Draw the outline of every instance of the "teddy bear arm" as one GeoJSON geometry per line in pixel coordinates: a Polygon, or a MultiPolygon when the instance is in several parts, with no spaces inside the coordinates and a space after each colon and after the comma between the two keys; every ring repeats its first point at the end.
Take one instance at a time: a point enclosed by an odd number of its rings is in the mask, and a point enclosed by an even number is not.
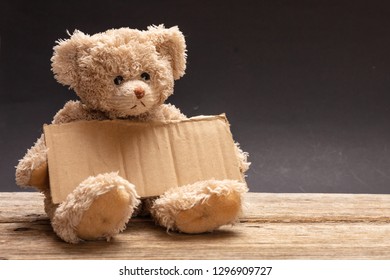
{"type": "Polygon", "coordinates": [[[18,186],[25,187],[34,187],[39,190],[43,191],[49,188],[49,183],[47,163],[47,150],[44,139],[44,135],[42,134],[35,143],[27,152],[24,157],[20,160],[16,168],[16,182],[18,186]]]}
{"type": "MultiPolygon", "coordinates": [[[[19,162],[16,168],[16,184],[22,187],[34,187],[41,191],[43,191],[49,188],[48,166],[47,161],[47,149],[45,144],[44,135],[42,134],[40,138],[36,142],[27,152],[23,158],[19,162]]],[[[103,114],[87,109],[80,101],[69,101],[64,106],[54,117],[52,123],[54,124],[67,123],[79,120],[84,120],[103,119],[105,118],[103,114]]]]}

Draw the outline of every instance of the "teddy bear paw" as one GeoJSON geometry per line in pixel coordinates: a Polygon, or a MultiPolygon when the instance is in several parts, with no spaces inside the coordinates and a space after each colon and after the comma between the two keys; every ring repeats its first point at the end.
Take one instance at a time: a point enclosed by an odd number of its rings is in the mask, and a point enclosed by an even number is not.
{"type": "Polygon", "coordinates": [[[134,210],[140,202],[136,193],[135,187],[116,173],[108,173],[99,175],[95,177],[90,177],[80,184],[57,209],[52,223],[54,229],[59,236],[64,240],[71,243],[76,243],[82,240],[95,240],[104,238],[108,240],[113,236],[121,231],[123,231],[134,210]]]}
{"type": "Polygon", "coordinates": [[[120,187],[113,188],[109,191],[101,195],[94,200],[89,209],[85,211],[76,229],[77,236],[84,240],[92,240],[101,238],[105,238],[108,240],[114,235],[124,229],[125,225],[129,218],[129,214],[127,213],[130,198],[130,194],[126,190],[124,186],[118,186],[120,187]],[[111,206],[115,205],[115,207],[111,206]]]}
{"type": "Polygon", "coordinates": [[[217,180],[209,180],[170,190],[156,201],[152,209],[152,213],[159,223],[169,229],[174,229],[186,233],[200,233],[213,231],[223,225],[234,224],[238,219],[242,211],[242,194],[247,192],[246,184],[231,180],[215,181],[217,180]]]}
{"type": "Polygon", "coordinates": [[[179,211],[176,217],[176,226],[179,231],[186,233],[196,233],[209,232],[223,225],[234,223],[237,219],[241,210],[241,202],[239,194],[233,192],[226,195],[213,194],[206,200],[198,202],[195,206],[186,210],[179,211]]]}

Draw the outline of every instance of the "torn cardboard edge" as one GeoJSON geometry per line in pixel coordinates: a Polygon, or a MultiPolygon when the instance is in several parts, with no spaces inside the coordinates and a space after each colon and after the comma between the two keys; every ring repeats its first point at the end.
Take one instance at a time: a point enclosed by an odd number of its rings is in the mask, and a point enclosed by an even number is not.
{"type": "Polygon", "coordinates": [[[51,192],[54,203],[60,203],[83,181],[90,176],[95,176],[102,173],[115,172],[135,185],[138,194],[142,197],[158,196],[164,193],[168,189],[211,179],[223,180],[228,179],[244,181],[242,176],[234,142],[226,116],[223,114],[214,116],[199,116],[182,120],[143,122],[124,120],[82,121],[56,125],[44,125],[44,131],[46,144],[48,148],[48,162],[51,192]]]}

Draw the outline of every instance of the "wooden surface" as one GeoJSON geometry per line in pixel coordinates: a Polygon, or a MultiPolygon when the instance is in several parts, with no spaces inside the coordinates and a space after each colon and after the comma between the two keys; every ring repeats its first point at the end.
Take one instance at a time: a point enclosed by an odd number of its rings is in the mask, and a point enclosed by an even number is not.
{"type": "Polygon", "coordinates": [[[48,219],[43,210],[43,196],[37,193],[0,193],[0,259],[390,259],[390,195],[314,194],[279,194],[249,193],[246,197],[248,206],[240,223],[234,227],[226,226],[213,233],[196,235],[190,235],[175,233],[168,233],[148,219],[133,219],[126,230],[109,242],[103,241],[87,242],[76,245],[70,245],[60,240],[53,232],[48,219]]]}

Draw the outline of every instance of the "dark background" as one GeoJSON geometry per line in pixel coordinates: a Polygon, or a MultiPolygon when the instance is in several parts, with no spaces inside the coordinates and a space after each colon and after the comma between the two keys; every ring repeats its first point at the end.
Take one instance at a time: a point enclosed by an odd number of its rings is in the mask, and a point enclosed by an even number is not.
{"type": "Polygon", "coordinates": [[[55,40],[67,37],[66,30],[78,29],[90,34],[112,28],[127,26],[144,30],[148,25],[164,23],[167,27],[178,25],[186,37],[188,48],[188,73],[176,83],[175,94],[168,100],[188,115],[227,113],[235,138],[250,155],[251,166],[247,180],[252,191],[271,192],[331,192],[354,193],[390,193],[390,77],[390,5],[379,1],[318,1],[312,0],[270,1],[114,1],[38,1],[2,0],[0,4],[0,157],[0,191],[19,191],[14,182],[14,166],[40,134],[43,123],[48,123],[67,100],[76,98],[73,92],[56,83],[50,70],[50,59],[55,40]]]}

